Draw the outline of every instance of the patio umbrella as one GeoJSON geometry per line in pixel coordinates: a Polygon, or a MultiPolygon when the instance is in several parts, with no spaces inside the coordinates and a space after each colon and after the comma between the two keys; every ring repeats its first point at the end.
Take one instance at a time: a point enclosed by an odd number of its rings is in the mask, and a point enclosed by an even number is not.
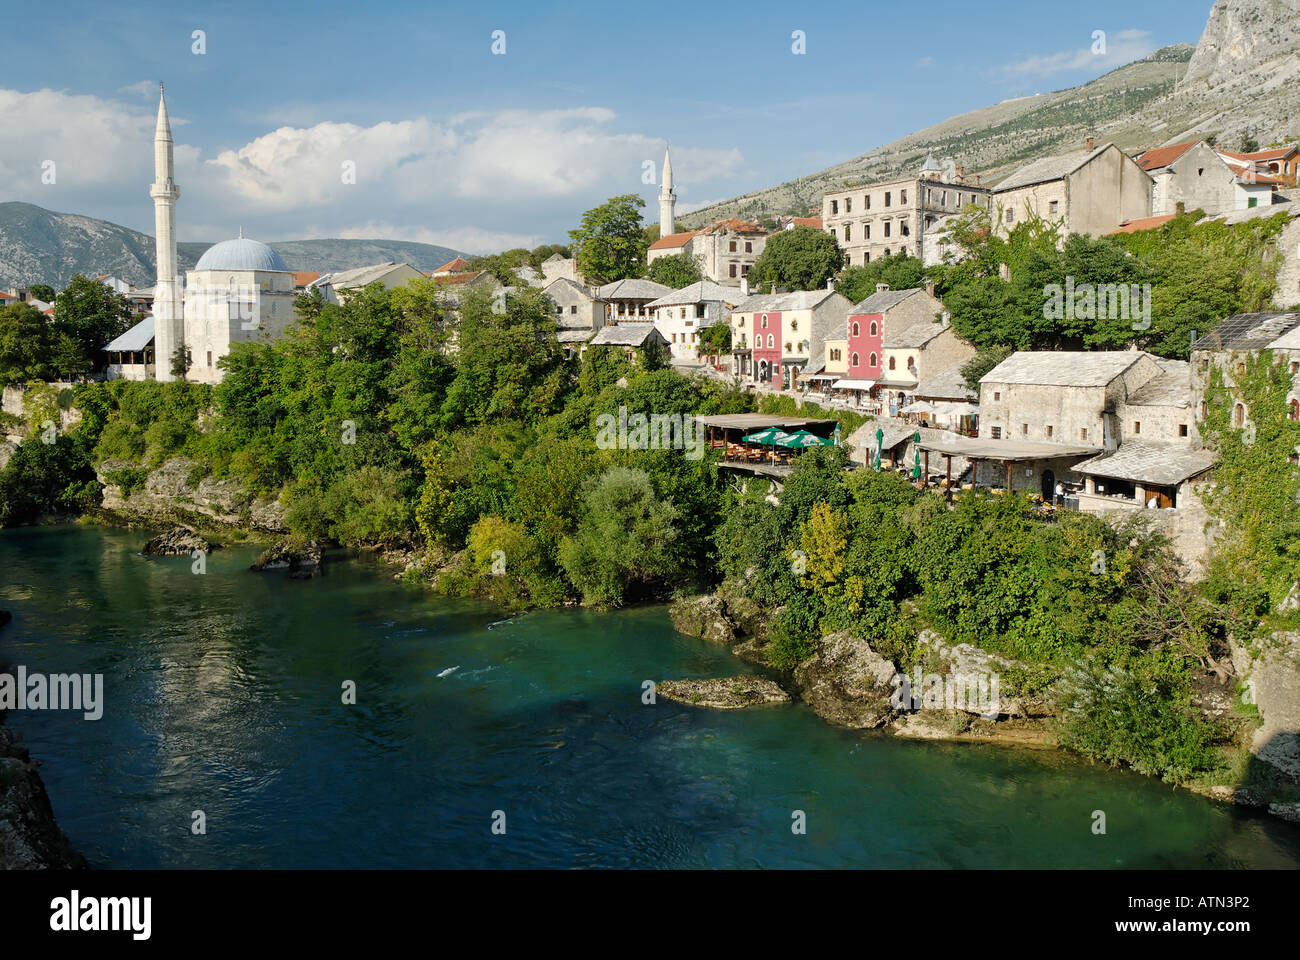
{"type": "Polygon", "coordinates": [[[770,427],[749,435],[741,437],[745,442],[769,445],[777,444],[777,438],[785,436],[784,432],[775,427],[770,427]]]}
{"type": "Polygon", "coordinates": [[[918,429],[913,438],[915,455],[915,461],[912,475],[914,479],[920,479],[921,475],[921,450],[920,446],[921,440],[921,435],[918,429]]]}
{"type": "Polygon", "coordinates": [[[880,469],[882,457],[884,432],[882,428],[878,428],[876,432],[877,446],[875,461],[875,469],[878,470],[880,469]]]}
{"type": "Polygon", "coordinates": [[[779,441],[779,445],[793,449],[801,449],[814,446],[822,446],[829,445],[829,441],[807,431],[801,430],[791,434],[779,441]]]}

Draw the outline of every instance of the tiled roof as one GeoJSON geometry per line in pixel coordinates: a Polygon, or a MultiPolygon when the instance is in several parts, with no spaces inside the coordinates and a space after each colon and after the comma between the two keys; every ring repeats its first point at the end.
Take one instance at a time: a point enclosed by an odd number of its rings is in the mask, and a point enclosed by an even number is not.
{"type": "Polygon", "coordinates": [[[949,328],[945,324],[931,321],[924,321],[905,328],[896,334],[885,337],[882,344],[885,349],[920,349],[949,328]]]}
{"type": "Polygon", "coordinates": [[[919,287],[903,290],[887,290],[874,293],[850,308],[849,315],[882,314],[916,293],[924,292],[919,287]]]}
{"type": "Polygon", "coordinates": [[[294,286],[306,286],[312,283],[322,275],[318,272],[294,272],[294,286]]]}
{"type": "Polygon", "coordinates": [[[690,239],[695,236],[697,231],[688,231],[668,235],[661,238],[649,246],[650,250],[677,248],[685,246],[690,239]]]}
{"type": "Polygon", "coordinates": [[[740,291],[734,287],[728,287],[710,280],[702,280],[671,292],[651,302],[646,306],[653,308],[680,305],[686,305],[712,301],[719,301],[734,304],[741,300],[740,291]]]}
{"type": "Polygon", "coordinates": [[[918,398],[946,400],[961,400],[974,401],[978,400],[978,394],[967,386],[959,365],[918,384],[913,393],[918,398]]]}
{"type": "Polygon", "coordinates": [[[766,230],[756,221],[745,221],[735,217],[716,221],[697,232],[706,234],[729,230],[743,234],[765,234],[766,230]]]}
{"type": "Polygon", "coordinates": [[[435,269],[434,273],[445,272],[458,272],[468,270],[470,265],[468,261],[461,257],[457,257],[452,260],[435,269]]]}
{"type": "Polygon", "coordinates": [[[751,295],[735,307],[734,313],[757,313],[813,309],[835,294],[834,290],[820,289],[811,291],[796,291],[785,293],[751,295]]]}
{"type": "Polygon", "coordinates": [[[1172,486],[1203,472],[1213,466],[1215,458],[1211,451],[1170,444],[1164,444],[1133,440],[1124,440],[1116,451],[1075,464],[1073,470],[1090,475],[1165,486],[1172,486]]]}
{"type": "Polygon", "coordinates": [[[407,266],[410,270],[409,265],[390,261],[383,263],[326,274],[315,282],[321,284],[328,283],[336,288],[358,288],[380,279],[399,267],[407,266]]]}
{"type": "Polygon", "coordinates": [[[819,216],[813,217],[795,217],[792,221],[793,226],[809,226],[818,229],[823,229],[823,219],[819,216]]]}
{"type": "Polygon", "coordinates": [[[671,287],[648,280],[647,279],[624,279],[601,286],[596,291],[597,295],[606,300],[654,300],[672,291],[671,287]]]}
{"type": "Polygon", "coordinates": [[[1225,319],[1213,330],[1196,340],[1191,346],[1191,350],[1252,350],[1265,348],[1284,334],[1289,332],[1300,324],[1300,313],[1250,313],[1231,316],[1225,319]]]}
{"type": "Polygon", "coordinates": [[[982,378],[980,383],[996,383],[1077,387],[1098,387],[1107,385],[1147,354],[1136,351],[1022,351],[1014,353],[982,378]]]}
{"type": "Polygon", "coordinates": [[[1107,144],[1090,151],[1083,151],[1062,155],[1040,158],[1018,169],[994,188],[994,192],[1002,192],[1008,190],[1056,180],[1071,174],[1095,158],[1103,154],[1112,144],[1107,144]]]}
{"type": "Polygon", "coordinates": [[[602,327],[591,341],[591,345],[612,345],[641,347],[651,335],[658,333],[653,323],[638,323],[636,324],[621,324],[602,327]]]}
{"type": "Polygon", "coordinates": [[[1190,380],[1190,364],[1186,361],[1157,358],[1156,361],[1162,369],[1162,373],[1135,391],[1127,400],[1128,405],[1143,406],[1173,406],[1187,408],[1192,407],[1192,390],[1190,380]]]}
{"type": "Polygon", "coordinates": [[[1127,234],[1154,229],[1174,219],[1176,214],[1165,215],[1138,219],[1123,222],[1117,230],[1112,231],[1107,235],[1127,234]]]}
{"type": "Polygon", "coordinates": [[[1258,162],[1281,159],[1300,148],[1293,146],[1277,148],[1249,153],[1241,153],[1226,151],[1219,151],[1221,155],[1241,160],[1249,160],[1258,162]]]}
{"type": "Polygon", "coordinates": [[[1188,142],[1154,148],[1147,151],[1136,159],[1138,164],[1145,170],[1149,172],[1163,168],[1168,166],[1201,141],[1197,140],[1188,142]]]}

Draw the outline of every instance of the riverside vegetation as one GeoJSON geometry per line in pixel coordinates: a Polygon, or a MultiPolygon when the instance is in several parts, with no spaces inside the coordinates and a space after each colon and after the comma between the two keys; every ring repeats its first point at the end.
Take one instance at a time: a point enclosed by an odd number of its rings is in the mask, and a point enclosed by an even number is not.
{"type": "MultiPolygon", "coordinates": [[[[843,449],[806,450],[777,500],[763,482],[742,483],[719,474],[713,452],[696,461],[682,449],[598,449],[596,418],[618,412],[692,415],[752,411],[757,400],[736,387],[677,374],[659,353],[593,347],[581,361],[566,359],[554,336],[553,308],[539,290],[520,289],[495,308],[489,294],[466,293],[454,315],[432,280],[397,289],[366,288],[339,307],[304,295],[296,327],[276,342],[240,344],[223,361],[221,385],[117,381],[79,386],[69,398],[34,382],[27,392],[27,432],[72,406],[81,417],[46,443],[36,436],[16,447],[0,476],[0,525],[28,522],[47,514],[94,514],[101,500],[100,476],[129,495],[167,463],[184,462],[191,486],[207,479],[236,484],[251,499],[277,502],[289,543],[332,541],[349,548],[379,548],[415,558],[405,573],[448,593],[482,596],[512,608],[581,602],[603,607],[714,591],[755,611],[765,664],[792,672],[832,633],[867,638],[880,656],[907,666],[925,656],[917,641],[927,631],[989,651],[1012,665],[1003,679],[1018,698],[1052,697],[1059,741],[1085,756],[1182,783],[1229,778],[1252,720],[1249,706],[1214,714],[1196,707],[1196,686],[1210,671],[1226,681],[1232,644],[1257,644],[1296,615],[1277,611],[1296,580],[1299,472],[1288,456],[1300,439],[1284,414],[1284,373],[1262,360],[1243,388],[1261,427],[1251,446],[1227,426],[1228,392],[1219,384],[1205,435],[1224,457],[1211,507],[1226,526],[1207,581],[1185,584],[1166,544],[1134,521],[1118,527],[1084,514],[1042,519],[1024,499],[974,491],[958,497],[953,508],[895,475],[849,470],[843,449]]],[[[1006,332],[1015,309],[1008,307],[981,345],[1021,345],[1006,332]]],[[[1189,322],[1175,318],[1162,328],[1158,294],[1154,336],[1175,344],[1189,322]]],[[[956,295],[954,324],[974,324],[969,302],[956,295]]],[[[859,415],[830,411],[846,436],[863,421],[859,415]]],[[[981,286],[1005,281],[974,274],[963,281],[981,286]]],[[[1088,251],[1111,255],[1111,240],[1088,251]]],[[[1084,250],[1072,237],[1064,255],[1084,250]]],[[[879,270],[912,269],[896,260],[879,270]]],[[[763,400],[770,410],[792,401],[763,400]]]]}

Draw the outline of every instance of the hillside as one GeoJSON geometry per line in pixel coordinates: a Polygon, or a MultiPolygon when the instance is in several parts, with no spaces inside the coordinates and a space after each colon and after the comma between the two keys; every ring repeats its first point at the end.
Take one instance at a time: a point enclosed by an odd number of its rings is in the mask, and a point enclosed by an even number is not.
{"type": "Polygon", "coordinates": [[[679,226],[689,229],[725,216],[753,217],[818,207],[823,193],[854,183],[907,175],[918,170],[929,152],[943,162],[964,166],[968,177],[978,175],[984,185],[994,185],[1019,165],[1039,157],[1080,148],[1088,134],[1132,152],[1158,145],[1209,136],[1235,146],[1248,134],[1264,146],[1300,135],[1300,0],[1216,0],[1198,45],[1172,45],[1085,84],[1052,93],[1011,100],[950,118],[814,175],[715,204],[679,218],[679,226]]]}
{"type": "MultiPolygon", "coordinates": [[[[143,286],[151,283],[155,274],[154,237],[113,223],[89,217],[54,212],[25,202],[0,203],[0,288],[40,282],[62,287],[76,272],[91,275],[112,274],[143,286]]],[[[404,261],[428,271],[462,254],[450,248],[415,242],[367,239],[312,239],[269,243],[293,270],[328,272],[388,261],[404,261]]],[[[178,257],[182,269],[190,269],[212,242],[178,242],[178,257]]]]}

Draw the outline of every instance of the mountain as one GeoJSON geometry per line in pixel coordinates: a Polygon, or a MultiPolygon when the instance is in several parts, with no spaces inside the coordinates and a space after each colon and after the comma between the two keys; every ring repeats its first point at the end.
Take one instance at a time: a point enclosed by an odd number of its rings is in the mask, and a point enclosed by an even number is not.
{"type": "MultiPolygon", "coordinates": [[[[155,274],[155,244],[151,236],[103,220],[71,214],[58,213],[24,202],[0,202],[0,288],[42,282],[61,288],[76,272],[91,276],[111,274],[143,286],[152,284],[155,274]]],[[[316,239],[268,243],[292,270],[328,272],[390,261],[404,261],[427,272],[463,254],[447,247],[414,242],[364,239],[316,239]]],[[[191,269],[211,242],[181,242],[176,246],[181,269],[191,269]]]]}
{"type": "Polygon", "coordinates": [[[945,162],[964,166],[967,178],[978,175],[984,185],[994,185],[1022,164],[1040,157],[1081,149],[1086,136],[1095,136],[1098,144],[1112,141],[1128,152],[1209,136],[1226,145],[1237,148],[1248,135],[1262,145],[1297,139],[1300,129],[1300,0],[1216,0],[1199,43],[1169,46],[1085,84],[1057,92],[1016,99],[956,116],[821,172],[706,207],[677,219],[681,228],[693,228],[727,216],[756,217],[819,208],[822,194],[848,186],[917,173],[929,152],[945,162]]]}

